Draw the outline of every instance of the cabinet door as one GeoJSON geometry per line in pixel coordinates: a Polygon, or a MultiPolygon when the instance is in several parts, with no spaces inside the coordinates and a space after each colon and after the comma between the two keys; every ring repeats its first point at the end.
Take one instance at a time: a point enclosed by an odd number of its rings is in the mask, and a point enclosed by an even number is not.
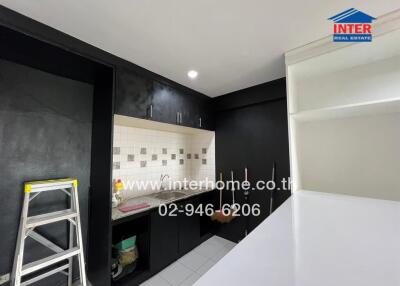
{"type": "MultiPolygon", "coordinates": [[[[200,234],[201,240],[204,240],[204,238],[216,233],[220,224],[214,221],[212,221],[210,216],[204,215],[200,217],[200,234]]],[[[208,192],[199,196],[199,201],[203,206],[204,209],[207,205],[212,205],[212,206],[214,210],[218,210],[219,208],[219,191],[215,190],[215,191],[208,192]]]]}
{"type": "Polygon", "coordinates": [[[151,213],[151,234],[150,253],[150,257],[151,271],[158,271],[162,269],[174,261],[178,258],[178,217],[164,216],[160,216],[157,210],[151,213]]]}
{"type": "Polygon", "coordinates": [[[153,119],[158,121],[186,126],[190,127],[199,128],[199,111],[202,103],[199,96],[197,94],[187,93],[164,84],[156,82],[154,82],[153,105],[153,119]],[[178,111],[181,114],[180,123],[177,119],[177,115],[178,111]]]}
{"type": "Polygon", "coordinates": [[[149,110],[152,103],[153,95],[153,82],[150,80],[136,74],[134,71],[124,67],[118,67],[116,77],[117,75],[116,96],[115,113],[122,115],[140,118],[149,118],[150,114],[149,110]]]}
{"type": "MultiPolygon", "coordinates": [[[[200,241],[200,216],[195,213],[193,215],[189,215],[184,212],[179,214],[179,254],[182,255],[188,252],[198,245],[200,241]]],[[[179,209],[185,210],[185,205],[190,204],[196,209],[199,204],[199,199],[192,199],[194,200],[187,201],[183,203],[178,203],[179,209]]]]}
{"type": "Polygon", "coordinates": [[[117,70],[115,112],[117,114],[139,118],[153,120],[166,123],[183,125],[184,126],[214,130],[211,106],[211,99],[199,95],[195,93],[181,91],[167,84],[149,79],[139,75],[134,71],[125,67],[118,67],[117,70]],[[181,121],[178,121],[177,113],[181,114],[181,121]]]}
{"type": "Polygon", "coordinates": [[[181,105],[182,121],[181,125],[189,127],[199,128],[198,127],[199,101],[197,96],[192,94],[190,94],[182,93],[181,95],[180,102],[181,100],[181,105]]]}
{"type": "Polygon", "coordinates": [[[200,103],[199,104],[199,113],[198,118],[200,119],[201,117],[201,127],[198,128],[210,130],[215,130],[215,124],[214,109],[211,100],[206,98],[207,99],[202,99],[200,103]]]}
{"type": "Polygon", "coordinates": [[[153,118],[151,119],[158,121],[173,124],[178,124],[177,119],[177,114],[182,108],[181,96],[176,90],[169,86],[158,82],[154,82],[153,87],[153,97],[152,101],[153,107],[153,118]]]}
{"type": "Polygon", "coordinates": [[[206,129],[213,130],[214,126],[213,107],[211,103],[211,99],[194,94],[186,94],[184,102],[184,110],[187,114],[184,121],[185,125],[191,127],[202,129],[206,129]]]}

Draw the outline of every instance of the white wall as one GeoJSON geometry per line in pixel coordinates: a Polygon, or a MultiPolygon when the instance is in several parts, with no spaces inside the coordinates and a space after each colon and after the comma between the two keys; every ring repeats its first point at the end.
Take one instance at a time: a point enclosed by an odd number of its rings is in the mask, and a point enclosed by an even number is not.
{"type": "Polygon", "coordinates": [[[324,192],[345,194],[395,200],[400,200],[400,113],[365,117],[354,117],[334,120],[297,123],[297,150],[301,187],[303,189],[324,192]]]}

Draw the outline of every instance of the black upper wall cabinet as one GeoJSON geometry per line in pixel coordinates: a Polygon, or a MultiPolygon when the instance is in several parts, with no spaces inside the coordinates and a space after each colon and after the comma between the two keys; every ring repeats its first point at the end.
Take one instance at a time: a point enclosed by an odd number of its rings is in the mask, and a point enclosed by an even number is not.
{"type": "Polygon", "coordinates": [[[138,75],[132,70],[128,68],[122,67],[117,67],[117,92],[115,108],[115,113],[117,114],[135,117],[140,118],[146,118],[150,117],[150,111],[149,109],[153,99],[152,97],[153,91],[152,81],[138,75]]]}
{"type": "Polygon", "coordinates": [[[169,85],[138,74],[135,70],[124,67],[117,67],[117,86],[115,110],[116,114],[157,121],[167,123],[181,125],[189,127],[214,130],[214,117],[210,98],[194,92],[185,92],[169,85]]]}

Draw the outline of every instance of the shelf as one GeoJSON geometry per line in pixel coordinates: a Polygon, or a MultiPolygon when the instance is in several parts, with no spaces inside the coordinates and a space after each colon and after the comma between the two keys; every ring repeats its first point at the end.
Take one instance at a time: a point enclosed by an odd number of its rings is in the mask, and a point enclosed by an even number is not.
{"type": "Polygon", "coordinates": [[[127,274],[116,281],[112,281],[112,286],[134,285],[138,285],[142,282],[147,279],[151,272],[150,269],[150,215],[147,211],[147,214],[142,216],[137,217],[134,219],[123,222],[117,225],[113,225],[112,230],[112,244],[115,244],[122,240],[132,236],[136,236],[136,246],[138,250],[139,256],[137,260],[137,265],[135,270],[131,273],[127,274]]]}
{"type": "Polygon", "coordinates": [[[166,123],[145,119],[136,118],[132,117],[115,114],[114,117],[114,124],[120,126],[137,128],[169,132],[184,134],[193,135],[209,133],[215,133],[212,131],[184,126],[166,123]]]}
{"type": "Polygon", "coordinates": [[[290,117],[295,120],[301,122],[317,121],[324,120],[345,118],[352,117],[359,117],[373,115],[396,113],[400,112],[400,98],[396,98],[392,99],[366,102],[362,103],[337,106],[318,109],[308,110],[290,114],[290,117]]]}

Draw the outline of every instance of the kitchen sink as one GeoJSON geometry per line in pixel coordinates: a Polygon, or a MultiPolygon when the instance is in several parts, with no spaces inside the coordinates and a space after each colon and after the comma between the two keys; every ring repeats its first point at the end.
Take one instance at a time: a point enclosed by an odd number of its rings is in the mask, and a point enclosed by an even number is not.
{"type": "Polygon", "coordinates": [[[156,193],[150,196],[157,199],[164,200],[179,199],[185,197],[186,195],[185,193],[177,191],[163,191],[156,193]]]}

